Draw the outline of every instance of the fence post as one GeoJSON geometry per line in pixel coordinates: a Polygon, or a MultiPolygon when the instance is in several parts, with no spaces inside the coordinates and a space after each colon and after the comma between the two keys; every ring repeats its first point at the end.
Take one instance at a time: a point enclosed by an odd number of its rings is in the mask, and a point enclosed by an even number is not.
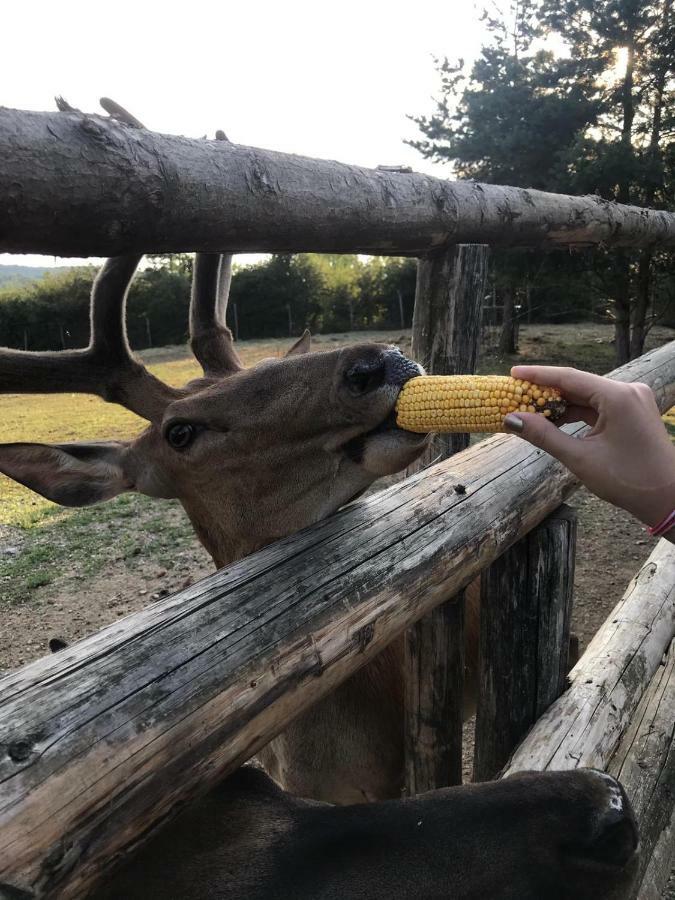
{"type": "MultiPolygon", "coordinates": [[[[406,788],[409,796],[462,781],[462,702],[464,675],[464,598],[461,594],[449,599],[405,633],[405,734],[406,788]]],[[[486,245],[453,245],[440,253],[419,261],[413,322],[412,357],[423,363],[430,374],[454,374],[474,372],[478,353],[489,249],[486,245]]],[[[441,457],[446,457],[468,447],[468,434],[436,436],[423,457],[408,474],[441,457]]]]}
{"type": "Polygon", "coordinates": [[[481,581],[481,605],[479,691],[475,741],[474,781],[482,781],[492,779],[508,760],[512,751],[530,727],[542,713],[564,690],[567,671],[574,576],[576,529],[576,512],[563,505],[505,553],[483,573],[481,581]]]}

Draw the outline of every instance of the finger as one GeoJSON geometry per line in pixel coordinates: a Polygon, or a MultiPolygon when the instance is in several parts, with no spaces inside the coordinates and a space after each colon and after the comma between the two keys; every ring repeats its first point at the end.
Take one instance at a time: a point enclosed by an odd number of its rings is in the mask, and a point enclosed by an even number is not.
{"type": "Polygon", "coordinates": [[[564,413],[560,418],[556,419],[556,426],[579,422],[583,422],[590,426],[594,426],[598,419],[598,414],[593,408],[571,404],[572,405],[568,405],[564,413]]]}
{"type": "Polygon", "coordinates": [[[580,441],[560,430],[544,416],[530,413],[515,413],[505,417],[504,426],[507,431],[514,433],[560,460],[565,465],[573,471],[580,457],[580,441]]]}
{"type": "Polygon", "coordinates": [[[513,377],[529,381],[540,385],[558,387],[567,400],[576,404],[586,406],[596,405],[592,402],[597,399],[598,394],[607,393],[612,391],[613,386],[610,380],[594,374],[567,367],[533,366],[517,366],[512,368],[511,373],[513,377]]]}

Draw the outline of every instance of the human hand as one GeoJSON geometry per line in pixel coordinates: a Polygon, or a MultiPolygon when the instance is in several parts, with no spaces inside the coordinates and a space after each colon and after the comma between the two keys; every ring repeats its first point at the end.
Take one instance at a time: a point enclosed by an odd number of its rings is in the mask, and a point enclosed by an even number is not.
{"type": "Polygon", "coordinates": [[[583,421],[592,426],[591,431],[578,438],[561,431],[544,416],[519,412],[505,417],[505,427],[557,458],[597,496],[627,510],[650,527],[659,524],[675,507],[675,449],[665,429],[652,391],[646,384],[623,383],[570,368],[538,366],[516,366],[511,371],[512,377],[559,388],[568,404],[566,413],[559,423],[583,421]]]}

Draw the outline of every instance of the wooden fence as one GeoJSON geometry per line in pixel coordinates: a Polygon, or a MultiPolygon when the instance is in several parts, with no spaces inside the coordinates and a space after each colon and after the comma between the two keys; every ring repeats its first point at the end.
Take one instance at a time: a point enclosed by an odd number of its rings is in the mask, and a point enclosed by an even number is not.
{"type": "MultiPolygon", "coordinates": [[[[671,644],[675,630],[674,549],[660,545],[640,573],[623,607],[616,611],[572,673],[572,686],[556,701],[565,683],[575,536],[574,516],[560,504],[577,487],[572,475],[549,456],[514,437],[498,436],[448,457],[399,483],[176,594],[0,681],[0,897],[80,897],[127,851],[186,802],[249,758],[296,717],[408,629],[407,774],[411,792],[459,780],[461,769],[461,719],[446,712],[462,693],[462,590],[482,572],[483,609],[476,770],[483,777],[494,777],[533,722],[539,721],[511,762],[511,768],[594,764],[620,773],[633,795],[648,849],[645,879],[656,888],[666,870],[673,803],[673,744],[665,726],[675,687],[671,644]],[[640,753],[655,763],[643,777],[640,753]]],[[[13,228],[0,228],[0,249],[109,253],[127,251],[142,238],[135,223],[117,230],[111,222],[128,222],[137,202],[161,212],[162,228],[152,227],[144,250],[208,249],[270,249],[274,225],[290,215],[283,248],[437,252],[420,262],[413,345],[435,371],[470,371],[475,363],[486,249],[448,244],[453,235],[506,243],[603,241],[674,244],[675,216],[576,198],[386,174],[226,145],[153,135],[78,113],[57,115],[0,110],[0,197],[13,228]],[[47,185],[62,230],[40,230],[35,181],[16,199],[23,163],[53,140],[58,133],[61,176],[47,185]],[[143,199],[155,164],[148,148],[172,158],[176,209],[162,206],[162,177],[143,199]],[[62,182],[78,194],[77,209],[98,208],[97,228],[73,228],[60,193],[62,182]],[[148,164],[127,194],[115,182],[125,153],[148,164]],[[195,206],[214,187],[206,221],[195,230],[195,206]],[[298,191],[316,186],[311,207],[302,206],[298,191]],[[201,159],[201,168],[180,167],[193,153],[201,159]],[[356,189],[360,219],[348,207],[356,189]],[[401,209],[410,204],[401,223],[390,213],[401,209]],[[192,215],[179,224],[191,201],[192,215]]],[[[613,372],[611,378],[650,383],[662,411],[675,404],[675,341],[613,372]]],[[[447,457],[467,443],[461,438],[438,441],[432,453],[447,457]]],[[[36,169],[49,182],[50,167],[36,169]]]]}

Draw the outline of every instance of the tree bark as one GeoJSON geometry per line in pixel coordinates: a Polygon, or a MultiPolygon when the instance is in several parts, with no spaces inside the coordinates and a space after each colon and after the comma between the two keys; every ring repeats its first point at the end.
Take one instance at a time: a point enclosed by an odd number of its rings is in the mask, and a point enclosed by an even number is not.
{"type": "Polygon", "coordinates": [[[454,242],[529,245],[675,246],[675,214],[618,206],[594,196],[578,198],[518,188],[447,181],[420,174],[385,172],[253,148],[222,141],[191,140],[130,127],[111,119],[74,112],[42,113],[0,109],[0,251],[56,254],[66,256],[106,256],[137,252],[162,253],[192,250],[218,252],[334,252],[423,255],[454,242]]]}
{"type": "MultiPolygon", "coordinates": [[[[654,101],[650,139],[647,155],[649,166],[647,187],[644,194],[644,201],[646,208],[653,205],[658,187],[662,187],[662,174],[657,175],[656,170],[661,157],[660,146],[665,85],[668,73],[672,65],[670,48],[668,44],[661,51],[661,60],[656,72],[654,91],[654,101]]],[[[630,358],[636,358],[643,353],[646,333],[646,317],[649,306],[652,271],[653,250],[645,247],[640,254],[636,290],[636,298],[631,318],[630,358]]],[[[662,35],[667,35],[673,32],[669,21],[671,12],[672,0],[663,0],[660,26],[662,35]]]]}

